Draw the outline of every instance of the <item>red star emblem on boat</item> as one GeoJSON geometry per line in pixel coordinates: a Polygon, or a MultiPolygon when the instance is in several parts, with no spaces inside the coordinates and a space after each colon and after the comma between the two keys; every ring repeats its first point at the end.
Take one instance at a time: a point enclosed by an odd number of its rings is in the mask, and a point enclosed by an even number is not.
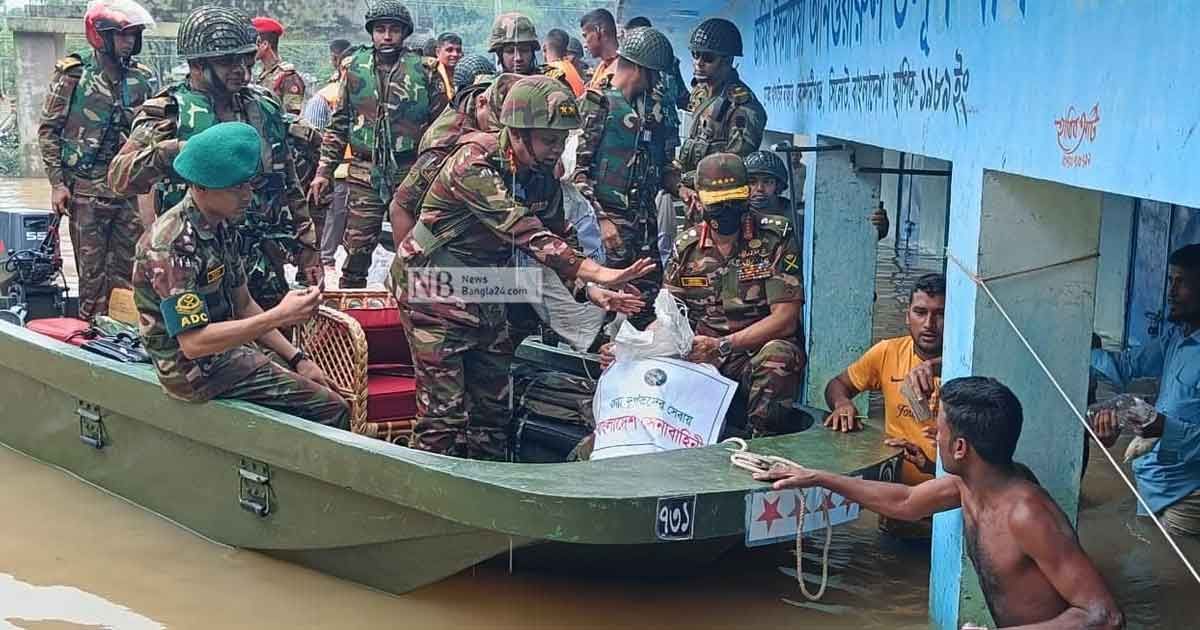
{"type": "Polygon", "coordinates": [[[779,510],[779,506],[782,496],[777,497],[774,501],[767,500],[764,495],[763,502],[763,511],[755,521],[765,522],[768,533],[773,522],[783,518],[779,510]]]}

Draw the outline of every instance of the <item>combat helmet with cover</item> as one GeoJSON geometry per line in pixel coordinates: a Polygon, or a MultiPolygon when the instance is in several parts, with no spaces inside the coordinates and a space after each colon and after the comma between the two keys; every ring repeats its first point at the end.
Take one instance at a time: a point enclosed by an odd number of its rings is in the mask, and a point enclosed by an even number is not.
{"type": "Polygon", "coordinates": [[[497,72],[495,66],[488,57],[478,54],[471,54],[462,58],[455,67],[453,79],[456,91],[474,84],[478,77],[485,75],[493,75],[497,72]]]}
{"type": "Polygon", "coordinates": [[[207,59],[233,55],[251,54],[256,52],[257,33],[248,15],[237,9],[215,6],[205,6],[194,11],[185,18],[180,25],[177,35],[178,54],[188,60],[207,59]]]}
{"type": "Polygon", "coordinates": [[[504,46],[511,45],[531,44],[534,50],[540,50],[540,44],[534,24],[527,16],[516,12],[502,13],[496,17],[488,41],[488,52],[499,53],[504,46]]]}
{"type": "Polygon", "coordinates": [[[397,0],[377,0],[369,5],[365,17],[365,28],[368,34],[372,33],[373,25],[380,21],[394,21],[405,27],[410,34],[414,29],[414,23],[410,13],[406,6],[397,0]]]}
{"type": "Polygon", "coordinates": [[[787,189],[789,180],[786,164],[775,152],[761,150],[750,153],[744,160],[747,175],[771,175],[778,181],[776,193],[782,193],[787,189]]]}
{"type": "Polygon", "coordinates": [[[643,27],[627,32],[619,47],[618,55],[640,66],[659,72],[668,72],[674,64],[674,56],[672,47],[667,37],[657,30],[649,27],[643,27]]]}
{"type": "Polygon", "coordinates": [[[579,114],[574,95],[569,88],[559,81],[547,76],[536,75],[522,78],[513,85],[504,99],[499,122],[502,126],[512,129],[544,129],[570,131],[576,129],[580,126],[579,114]]]}
{"type": "Polygon", "coordinates": [[[721,18],[709,18],[701,23],[692,33],[689,42],[689,50],[694,53],[702,53],[706,52],[725,57],[736,57],[744,55],[741,35],[735,24],[728,20],[721,18]]]}

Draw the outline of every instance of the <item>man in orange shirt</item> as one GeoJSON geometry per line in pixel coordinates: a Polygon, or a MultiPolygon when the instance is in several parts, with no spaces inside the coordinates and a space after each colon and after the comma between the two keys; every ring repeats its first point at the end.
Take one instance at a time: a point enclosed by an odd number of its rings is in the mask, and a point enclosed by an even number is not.
{"type": "MultiPolygon", "coordinates": [[[[921,422],[902,390],[906,384],[915,396],[914,403],[927,406],[935,415],[938,381],[941,372],[945,303],[945,277],[940,274],[927,274],[918,279],[912,290],[906,317],[910,335],[883,340],[874,346],[827,385],[825,391],[826,401],[832,411],[824,423],[832,430],[848,432],[862,429],[853,398],[866,391],[881,391],[884,400],[886,444],[904,449],[905,460],[900,480],[910,486],[934,478],[936,454],[932,416],[921,422]]],[[[901,537],[928,537],[928,531],[921,526],[906,533],[888,523],[885,528],[901,537]]]]}
{"type": "Polygon", "coordinates": [[[581,32],[584,45],[590,55],[600,60],[594,72],[588,87],[601,88],[603,81],[614,73],[619,49],[615,20],[612,14],[606,9],[596,9],[584,15],[580,21],[581,32]]]}
{"type": "Polygon", "coordinates": [[[548,32],[542,44],[542,49],[545,56],[546,66],[562,72],[562,78],[571,88],[577,98],[583,95],[586,88],[586,82],[576,65],[564,58],[570,40],[569,36],[565,31],[555,28],[548,32]]]}
{"type": "Polygon", "coordinates": [[[438,63],[437,70],[447,94],[451,99],[454,94],[453,78],[455,67],[463,55],[463,46],[461,37],[457,33],[447,32],[438,35],[435,52],[438,63]]]}

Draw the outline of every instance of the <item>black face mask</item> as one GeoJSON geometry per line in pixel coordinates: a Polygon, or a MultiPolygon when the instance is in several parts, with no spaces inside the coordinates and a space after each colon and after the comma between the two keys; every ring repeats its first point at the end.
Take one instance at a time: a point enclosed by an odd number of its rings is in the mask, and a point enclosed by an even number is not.
{"type": "Polygon", "coordinates": [[[718,234],[728,236],[736,233],[741,225],[741,221],[747,207],[746,202],[724,202],[707,208],[705,212],[705,219],[714,226],[718,234]]]}
{"type": "Polygon", "coordinates": [[[748,201],[749,207],[755,210],[766,210],[773,209],[774,205],[772,202],[772,197],[768,195],[752,195],[748,201]]]}

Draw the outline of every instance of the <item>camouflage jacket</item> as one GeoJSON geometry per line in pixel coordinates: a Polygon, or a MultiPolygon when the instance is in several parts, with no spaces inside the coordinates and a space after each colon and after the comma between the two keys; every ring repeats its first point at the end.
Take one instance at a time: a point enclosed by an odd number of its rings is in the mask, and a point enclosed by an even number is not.
{"type": "Polygon", "coordinates": [[[247,86],[234,95],[232,115],[220,119],[213,108],[196,104],[209,102],[203,92],[191,90],[186,86],[173,86],[147,101],[134,120],[132,134],[109,166],[108,183],[118,194],[146,194],[155,187],[177,189],[184,183],[173,170],[172,163],[178,152],[166,141],[187,137],[219,122],[238,120],[255,126],[261,137],[265,138],[263,174],[254,179],[255,200],[251,210],[265,224],[276,226],[288,225],[296,240],[311,251],[316,249],[316,235],[305,194],[300,185],[292,155],[294,140],[290,135],[279,105],[268,91],[258,86],[247,86]],[[189,101],[182,112],[180,101],[189,101]]]}
{"type": "Polygon", "coordinates": [[[163,387],[172,397],[198,402],[210,399],[229,389],[266,362],[266,356],[246,345],[198,359],[189,359],[182,352],[177,338],[180,333],[214,323],[237,319],[236,292],[247,283],[239,253],[241,245],[238,232],[222,223],[212,225],[200,212],[188,194],[181,203],[160,216],[137,243],[133,274],[135,302],[139,313],[139,331],[145,348],[153,360],[163,387]]]}
{"type": "Polygon", "coordinates": [[[135,111],[150,95],[153,71],[139,63],[128,69],[123,81],[117,86],[105,76],[93,52],[89,50],[70,55],[58,61],[43,107],[38,133],[38,142],[47,176],[52,185],[67,185],[77,194],[108,197],[120,196],[110,190],[106,182],[106,167],[129,134],[135,111]]]}
{"type": "Polygon", "coordinates": [[[701,159],[713,153],[722,152],[734,153],[744,157],[757,149],[761,143],[767,118],[765,110],[751,90],[740,78],[735,69],[727,81],[718,87],[703,82],[695,86],[689,104],[692,119],[688,136],[683,142],[679,155],[679,161],[684,172],[693,171],[701,159]]]}
{"type": "MultiPolygon", "coordinates": [[[[497,108],[493,108],[486,129],[478,129],[475,98],[464,91],[465,98],[458,98],[437,117],[422,137],[416,161],[393,193],[393,204],[415,215],[419,212],[421,201],[449,155],[456,147],[464,135],[472,132],[483,131],[495,133],[500,129],[497,108]]],[[[507,88],[520,79],[520,75],[502,74],[494,78],[488,90],[493,100],[502,100],[497,93],[497,89],[507,93],[507,88]]]]}
{"type": "Polygon", "coordinates": [[[269,67],[263,69],[255,79],[255,83],[271,91],[284,107],[285,111],[291,114],[298,115],[301,111],[305,100],[306,86],[303,79],[292,64],[280,61],[269,67]]]}
{"type": "MultiPolygon", "coordinates": [[[[670,167],[666,146],[666,127],[650,113],[641,111],[626,99],[621,91],[614,88],[606,80],[602,89],[590,88],[578,102],[583,128],[576,155],[576,168],[572,178],[584,196],[599,206],[598,218],[606,218],[610,213],[625,214],[635,210],[644,213],[656,213],[654,198],[663,185],[663,179],[670,167]]],[[[642,103],[651,102],[650,98],[642,98],[642,103]]]]}
{"type": "Polygon", "coordinates": [[[372,162],[377,186],[386,186],[389,190],[399,182],[415,157],[418,144],[427,127],[446,104],[447,97],[436,74],[436,60],[404,52],[383,77],[375,64],[374,47],[365,46],[346,58],[342,63],[338,104],[324,133],[318,173],[328,178],[341,162],[348,144],[357,162],[372,162]]]}
{"type": "Polygon", "coordinates": [[[697,334],[718,337],[739,331],[766,317],[772,304],[804,300],[800,251],[791,232],[791,224],[785,217],[747,213],[736,245],[728,259],[721,256],[705,224],[686,229],[677,237],[674,251],[668,263],[664,285],[687,305],[689,320],[697,334]]]}
{"type": "MultiPolygon", "coordinates": [[[[504,156],[508,146],[507,129],[497,134],[477,132],[464,137],[438,173],[423,200],[418,220],[442,244],[440,248],[466,266],[501,266],[510,262],[516,250],[523,250],[571,284],[584,257],[576,251],[573,226],[566,221],[562,206],[562,188],[554,177],[540,178],[537,183],[516,180],[504,156]]],[[[398,245],[398,257],[409,267],[437,265],[437,256],[411,234],[398,245]]]]}

